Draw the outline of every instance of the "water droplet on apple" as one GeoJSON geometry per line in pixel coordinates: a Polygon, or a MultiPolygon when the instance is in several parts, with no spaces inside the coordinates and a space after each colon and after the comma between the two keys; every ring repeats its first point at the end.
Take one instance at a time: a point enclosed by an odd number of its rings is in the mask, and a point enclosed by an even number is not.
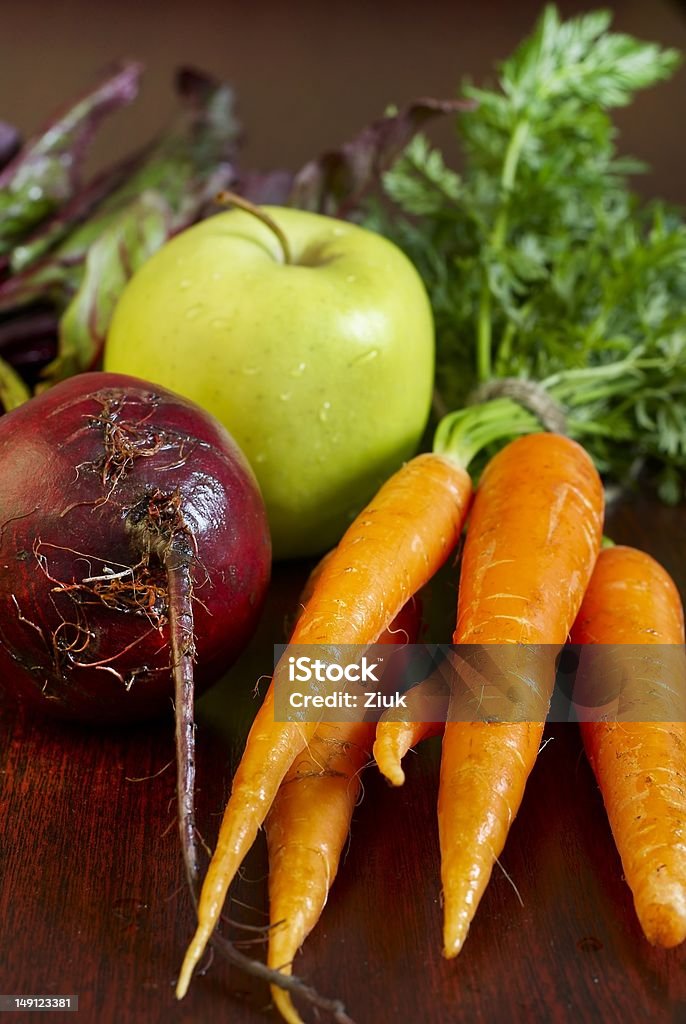
{"type": "Polygon", "coordinates": [[[330,407],[331,409],[331,404],[329,401],[325,401],[322,405],[319,411],[319,418],[321,422],[326,422],[328,418],[330,407]]]}
{"type": "Polygon", "coordinates": [[[292,396],[292,392],[283,392],[285,393],[281,393],[279,397],[281,401],[285,402],[290,400],[292,396]]]}
{"type": "Polygon", "coordinates": [[[186,311],[185,316],[186,319],[191,321],[198,318],[202,312],[203,307],[198,304],[188,308],[186,311]]]}
{"type": "Polygon", "coordinates": [[[372,349],[359,355],[352,361],[352,365],[358,365],[367,363],[372,361],[379,356],[379,349],[372,349]]]}
{"type": "Polygon", "coordinates": [[[300,377],[304,372],[306,368],[306,363],[301,362],[290,372],[290,376],[295,377],[300,377]]]}

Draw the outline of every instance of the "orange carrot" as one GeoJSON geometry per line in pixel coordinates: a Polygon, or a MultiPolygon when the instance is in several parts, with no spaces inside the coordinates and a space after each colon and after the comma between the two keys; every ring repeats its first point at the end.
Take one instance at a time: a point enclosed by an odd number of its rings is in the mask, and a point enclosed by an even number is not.
{"type": "MultiPolygon", "coordinates": [[[[563,645],[578,610],[600,548],[603,512],[603,487],[591,460],[578,444],[557,434],[535,434],[515,440],[496,455],[486,467],[475,497],[463,553],[454,644],[563,645]]],[[[535,720],[491,723],[480,721],[448,721],[443,738],[438,807],[444,913],[444,955],[451,958],[459,952],[523,795],[525,784],[537,756],[554,676],[554,668],[531,682],[534,706],[541,709],[535,720]]],[[[508,658],[505,648],[488,648],[496,660],[502,652],[505,666],[508,658]]]]}
{"type": "MultiPolygon", "coordinates": [[[[645,935],[652,944],[670,948],[686,940],[686,728],[682,713],[679,721],[587,721],[580,723],[585,747],[602,794],[625,877],[633,895],[636,912],[645,935]]],[[[660,719],[660,704],[669,716],[683,701],[686,688],[684,613],[677,587],[663,568],[647,554],[632,548],[617,546],[601,553],[572,632],[572,641],[582,644],[627,645],[625,651],[612,645],[607,653],[626,680],[639,683],[641,703],[632,712],[660,719]],[[661,645],[651,651],[636,651],[637,645],[661,645]]]]}
{"type": "MultiPolygon", "coordinates": [[[[315,591],[293,633],[291,644],[373,644],[409,598],[433,576],[454,546],[462,530],[473,491],[467,469],[472,458],[488,443],[537,429],[536,417],[516,403],[503,398],[448,415],[439,425],[434,440],[434,453],[417,456],[394,474],[352,524],[324,568],[315,591]]],[[[177,999],[185,995],[193,971],[219,919],[227,890],[266,816],[284,776],[316,732],[316,723],[279,723],[274,717],[274,687],[273,682],[249,733],[221,825],[217,845],[204,882],[198,907],[198,925],[182,964],[176,990],[177,999]]],[[[278,676],[286,664],[285,655],[274,674],[278,676]]]]}
{"type": "MultiPolygon", "coordinates": [[[[274,969],[289,975],[297,951],[318,921],[337,872],[340,857],[348,836],[353,813],[361,791],[361,773],[368,761],[375,730],[374,722],[320,723],[308,749],[299,756],[285,776],[265,823],[269,857],[270,929],[267,962],[274,969]]],[[[419,628],[419,604],[412,598],[377,641],[381,644],[414,643],[419,628]]],[[[303,1024],[288,991],[272,985],[273,1002],[288,1024],[303,1024]]],[[[330,555],[315,571],[311,587],[330,555]]]]}
{"type": "MultiPolygon", "coordinates": [[[[438,710],[440,702],[435,700],[435,692],[431,693],[431,700],[426,702],[428,680],[407,692],[405,709],[387,709],[377,724],[373,755],[379,769],[392,785],[402,785],[406,779],[401,764],[406,753],[421,741],[444,732],[445,716],[438,721],[423,720],[428,710],[434,713],[438,710]]],[[[465,422],[469,424],[471,434],[476,433],[470,423],[470,409],[444,418],[437,431],[435,446],[438,450],[450,442],[452,433],[459,432],[465,422]]],[[[514,428],[515,414],[508,399],[489,402],[482,406],[484,425],[487,430],[495,424],[497,430],[499,418],[509,421],[514,428]]],[[[512,429],[509,438],[519,433],[528,433],[532,431],[512,429]]],[[[504,435],[494,433],[490,440],[500,439],[504,435]]]]}
{"type": "MultiPolygon", "coordinates": [[[[467,512],[472,491],[470,477],[459,460],[447,454],[423,454],[406,463],[382,488],[349,528],[324,568],[314,592],[292,634],[291,644],[373,644],[411,596],[435,574],[457,542],[467,512]]],[[[276,723],[274,716],[274,687],[272,683],[248,736],[244,753],[234,777],[232,791],[221,825],[218,842],[203,884],[198,910],[198,927],[185,956],[176,990],[178,999],[186,993],[193,971],[219,919],[227,890],[266,816],[287,771],[315,734],[316,723],[276,723]]]]}

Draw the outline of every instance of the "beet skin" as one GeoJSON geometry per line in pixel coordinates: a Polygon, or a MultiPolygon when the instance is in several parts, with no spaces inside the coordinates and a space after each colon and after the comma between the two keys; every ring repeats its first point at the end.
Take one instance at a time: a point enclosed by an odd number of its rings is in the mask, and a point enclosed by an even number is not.
{"type": "Polygon", "coordinates": [[[183,599],[185,566],[192,617],[178,611],[199,686],[213,681],[235,658],[253,633],[268,583],[271,555],[267,523],[261,496],[248,462],[222,426],[192,403],[154,385],[122,375],[93,373],[76,376],[0,418],[0,694],[57,715],[99,721],[131,720],[170,709],[173,692],[169,635],[169,572],[180,571],[175,588],[183,599]]]}

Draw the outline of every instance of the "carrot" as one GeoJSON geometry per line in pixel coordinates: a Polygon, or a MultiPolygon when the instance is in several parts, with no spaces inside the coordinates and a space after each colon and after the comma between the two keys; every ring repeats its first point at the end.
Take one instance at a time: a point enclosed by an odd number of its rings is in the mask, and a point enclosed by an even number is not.
{"type": "MultiPolygon", "coordinates": [[[[670,948],[686,940],[686,846],[683,839],[686,826],[686,728],[682,714],[679,721],[585,721],[581,723],[584,745],[599,786],[640,924],[650,943],[670,948]]],[[[619,546],[602,551],[571,634],[574,643],[614,645],[606,651],[624,677],[639,683],[643,702],[634,711],[648,710],[652,718],[662,704],[667,714],[674,714],[673,694],[681,705],[686,689],[684,614],[678,590],[666,571],[647,554],[632,548],[619,546]],[[637,645],[661,645],[649,653],[635,650],[637,645]]]]}
{"type": "MultiPolygon", "coordinates": [[[[425,701],[426,687],[422,684],[410,690],[406,695],[407,707],[403,709],[387,709],[377,724],[373,755],[379,769],[392,785],[402,785],[406,779],[400,763],[408,751],[422,740],[443,733],[445,717],[438,721],[425,720],[427,705],[425,701]]],[[[521,418],[522,409],[513,406],[509,399],[488,402],[482,405],[478,414],[480,422],[475,426],[471,420],[473,411],[469,409],[445,417],[437,429],[434,445],[435,450],[447,449],[456,442],[460,443],[465,434],[472,439],[478,438],[464,461],[467,466],[475,453],[485,444],[506,436],[510,438],[519,433],[526,433],[540,426],[536,419],[530,420],[528,430],[521,418]],[[500,430],[502,421],[511,427],[509,432],[500,430]]]]}
{"type": "MultiPolygon", "coordinates": [[[[291,639],[291,644],[373,644],[411,596],[437,572],[458,540],[471,501],[472,487],[466,467],[482,448],[498,439],[537,430],[537,418],[510,399],[500,398],[445,416],[436,431],[433,453],[416,456],[389,479],[349,528],[327,563],[291,639]]],[[[275,722],[273,681],[250,731],[222,821],[217,844],[204,881],[198,906],[198,926],[185,955],[176,989],[177,999],[185,995],[194,969],[217,925],[228,888],[267,814],[286,772],[314,735],[317,723],[275,722]]],[[[274,672],[285,672],[286,654],[274,672]]]]}
{"type": "MultiPolygon", "coordinates": [[[[603,512],[603,486],[589,457],[578,444],[557,434],[535,434],[515,440],[498,453],[486,467],[474,500],[463,553],[454,644],[563,645],[578,610],[600,548],[603,512]]],[[[451,958],[459,952],[523,795],[525,784],[538,753],[555,669],[552,665],[531,681],[533,706],[542,710],[528,721],[494,722],[448,720],[443,737],[438,804],[438,815],[444,909],[444,955],[451,958]]],[[[500,647],[488,649],[495,661],[502,655],[505,667],[513,655],[500,647]]]]}
{"type": "MultiPolygon", "coordinates": [[[[348,836],[353,813],[361,791],[361,773],[368,761],[375,730],[374,722],[320,723],[308,749],[299,756],[285,776],[265,823],[269,860],[270,929],[267,962],[271,968],[290,974],[293,960],[299,948],[318,921],[337,872],[340,857],[348,836]]],[[[380,644],[412,643],[416,639],[420,615],[418,602],[411,598],[390,626],[376,641],[380,644]]],[[[272,985],[273,1002],[288,1024],[302,1024],[288,991],[272,985]]],[[[315,571],[315,576],[331,556],[331,552],[315,571]]]]}
{"type": "MultiPolygon", "coordinates": [[[[436,573],[458,540],[473,492],[469,476],[459,460],[447,454],[421,454],[403,466],[383,487],[351,525],[323,569],[317,586],[292,634],[291,644],[358,644],[374,642],[412,595],[436,573]]],[[[223,818],[216,848],[205,878],[198,907],[198,928],[187,950],[176,989],[177,999],[186,993],[192,974],[218,921],[227,890],[267,814],[286,772],[311,740],[317,727],[315,723],[276,722],[274,718],[274,686],[273,681],[250,731],[223,818]]]]}

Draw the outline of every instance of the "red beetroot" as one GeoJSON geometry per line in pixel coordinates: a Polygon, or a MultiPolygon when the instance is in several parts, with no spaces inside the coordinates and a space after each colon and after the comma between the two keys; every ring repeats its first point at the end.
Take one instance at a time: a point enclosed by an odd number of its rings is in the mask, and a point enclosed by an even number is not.
{"type": "MultiPolygon", "coordinates": [[[[245,645],[254,629],[268,582],[271,551],[265,512],[257,484],[244,456],[221,425],[189,401],[140,380],[115,374],[95,373],[75,376],[0,419],[0,689],[29,706],[65,717],[102,721],[128,720],[158,712],[175,701],[176,718],[177,786],[179,829],[187,876],[195,900],[199,877],[194,808],[194,664],[205,683],[221,672],[245,645]]],[[[233,960],[239,955],[229,946],[226,950],[233,960]]]]}
{"type": "MultiPolygon", "coordinates": [[[[0,693],[61,716],[101,721],[128,720],[162,710],[175,698],[179,832],[187,877],[196,903],[200,876],[194,812],[193,668],[206,684],[226,667],[251,637],[268,583],[271,548],[263,502],[249,464],[223,427],[194,404],[150,383],[117,374],[92,373],[75,376],[0,419],[0,693]]],[[[314,990],[251,959],[217,933],[214,945],[234,964],[274,985],[287,984],[324,1009],[333,1009],[337,1020],[351,1022],[335,1001],[322,1000],[314,990]]]]}
{"type": "Polygon", "coordinates": [[[171,660],[188,677],[196,660],[198,680],[207,684],[235,658],[253,632],[268,582],[271,546],[261,496],[245,458],[224,429],[197,406],[161,388],[121,375],[93,373],[75,376],[0,419],[0,688],[54,714],[100,721],[128,720],[158,712],[171,703],[171,660]],[[177,657],[170,659],[170,642],[178,647],[177,657]]]}

